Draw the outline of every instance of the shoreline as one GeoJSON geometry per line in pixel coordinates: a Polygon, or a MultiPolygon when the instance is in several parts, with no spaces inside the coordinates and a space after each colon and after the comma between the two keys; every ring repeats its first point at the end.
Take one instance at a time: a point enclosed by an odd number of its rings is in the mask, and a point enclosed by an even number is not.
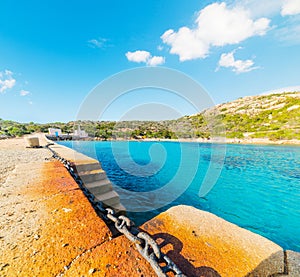
{"type": "Polygon", "coordinates": [[[131,142],[129,141],[138,142],[178,142],[195,143],[199,143],[222,144],[227,144],[246,145],[250,145],[281,146],[300,146],[300,140],[293,139],[291,140],[278,140],[274,141],[267,139],[240,139],[222,138],[214,140],[200,139],[162,139],[156,138],[134,139],[122,139],[124,138],[110,139],[105,140],[103,139],[98,139],[88,138],[90,139],[70,140],[59,140],[62,141],[92,141],[96,142],[99,141],[106,141],[117,142],[126,141],[131,142]]]}
{"type": "Polygon", "coordinates": [[[213,140],[193,139],[180,139],[176,140],[170,139],[144,139],[140,141],[164,141],[185,142],[202,143],[221,144],[231,144],[252,145],[274,145],[285,146],[283,145],[290,146],[300,146],[300,140],[284,140],[272,141],[268,139],[237,139],[221,138],[223,139],[213,140]]]}
{"type": "MultiPolygon", "coordinates": [[[[67,139],[61,138],[58,140],[52,140],[49,136],[47,140],[56,141],[117,141],[115,142],[121,141],[125,141],[148,142],[176,142],[199,143],[224,144],[250,145],[283,146],[300,146],[300,140],[295,139],[287,140],[271,140],[267,138],[242,138],[244,139],[233,138],[217,137],[214,139],[190,138],[171,139],[159,138],[147,138],[135,139],[125,138],[107,139],[103,139],[96,137],[92,137],[77,139],[67,139]]],[[[24,139],[36,136],[47,135],[46,133],[34,133],[26,135],[20,137],[12,137],[4,138],[0,139],[2,142],[6,141],[10,141],[14,139],[24,139]]]]}

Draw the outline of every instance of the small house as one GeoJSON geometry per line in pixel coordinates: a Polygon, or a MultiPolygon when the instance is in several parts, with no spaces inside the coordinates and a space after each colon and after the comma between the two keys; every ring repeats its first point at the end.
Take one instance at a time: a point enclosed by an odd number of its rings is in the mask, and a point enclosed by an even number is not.
{"type": "Polygon", "coordinates": [[[62,135],[61,129],[55,128],[49,128],[48,131],[49,131],[49,135],[57,137],[62,135]]]}

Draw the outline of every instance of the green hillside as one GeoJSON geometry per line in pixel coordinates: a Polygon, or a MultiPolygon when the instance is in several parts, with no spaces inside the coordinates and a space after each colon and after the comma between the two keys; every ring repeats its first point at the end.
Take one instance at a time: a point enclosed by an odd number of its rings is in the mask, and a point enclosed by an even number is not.
{"type": "Polygon", "coordinates": [[[285,93],[244,97],[228,103],[218,105],[212,108],[195,115],[187,116],[174,120],[158,121],[124,121],[120,122],[94,121],[82,121],[63,123],[59,122],[43,124],[32,123],[19,123],[7,120],[0,119],[0,137],[10,137],[19,136],[36,132],[47,132],[49,127],[54,127],[62,129],[63,133],[72,133],[75,128],[76,130],[78,125],[92,136],[103,140],[120,138],[127,139],[134,139],[155,138],[170,139],[183,138],[188,139],[199,138],[208,139],[212,136],[217,136],[221,135],[230,138],[268,138],[272,140],[289,139],[296,139],[300,140],[300,92],[289,92],[285,93]]]}
{"type": "Polygon", "coordinates": [[[226,136],[230,138],[234,137],[239,138],[247,137],[254,138],[268,138],[272,140],[285,139],[300,139],[300,95],[299,91],[294,93],[287,93],[266,95],[249,97],[242,98],[235,101],[217,106],[219,112],[226,129],[226,136]]]}
{"type": "Polygon", "coordinates": [[[271,140],[275,140],[288,139],[286,140],[296,139],[300,140],[300,92],[288,92],[286,93],[252,96],[240,98],[234,101],[218,105],[214,107],[196,115],[186,116],[174,121],[169,121],[165,122],[165,126],[169,126],[179,137],[194,137],[204,138],[211,137],[212,130],[217,130],[216,136],[221,135],[230,138],[267,138],[271,140]]]}

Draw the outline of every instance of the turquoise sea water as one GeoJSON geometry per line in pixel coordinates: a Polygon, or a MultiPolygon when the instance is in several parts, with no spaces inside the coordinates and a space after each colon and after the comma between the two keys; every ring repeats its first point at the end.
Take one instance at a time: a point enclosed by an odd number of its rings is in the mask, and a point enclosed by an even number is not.
{"type": "Polygon", "coordinates": [[[172,206],[181,204],[190,205],[213,213],[229,221],[270,239],[286,249],[300,251],[300,147],[280,146],[234,145],[219,145],[192,143],[164,142],[60,142],[60,144],[70,147],[89,156],[96,158],[100,161],[110,180],[115,184],[115,189],[119,192],[122,202],[130,209],[129,215],[138,225],[146,221],[150,218],[172,206]],[[210,165],[214,169],[207,179],[212,180],[213,174],[217,175],[220,173],[214,186],[205,196],[199,198],[199,191],[210,165]],[[145,207],[146,212],[133,212],[136,207],[133,203],[141,208],[145,207]],[[158,189],[163,188],[167,183],[172,186],[156,193],[158,189]],[[152,206],[160,208],[149,211],[152,206]],[[221,159],[225,149],[227,154],[221,159]],[[172,196],[174,199],[168,199],[168,195],[172,196]]]}

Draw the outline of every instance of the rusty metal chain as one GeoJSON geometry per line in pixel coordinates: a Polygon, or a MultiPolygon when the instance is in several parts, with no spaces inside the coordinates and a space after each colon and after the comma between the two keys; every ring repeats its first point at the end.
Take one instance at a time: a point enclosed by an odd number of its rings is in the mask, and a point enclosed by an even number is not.
{"type": "Polygon", "coordinates": [[[48,144],[44,147],[52,152],[54,158],[60,161],[67,169],[71,175],[78,184],[82,190],[89,200],[91,202],[98,212],[100,212],[103,218],[110,221],[114,223],[115,228],[129,240],[135,244],[138,251],[145,260],[148,261],[151,266],[155,272],[159,277],[166,277],[167,273],[171,272],[177,277],[186,277],[173,261],[166,255],[162,253],[158,245],[152,237],[148,234],[139,230],[135,227],[133,222],[127,217],[123,215],[117,216],[115,212],[112,208],[104,208],[103,203],[95,199],[94,195],[90,193],[88,189],[84,187],[84,185],[82,181],[78,175],[74,170],[70,162],[67,160],[59,156],[54,150],[49,147],[52,144],[48,144]]]}

